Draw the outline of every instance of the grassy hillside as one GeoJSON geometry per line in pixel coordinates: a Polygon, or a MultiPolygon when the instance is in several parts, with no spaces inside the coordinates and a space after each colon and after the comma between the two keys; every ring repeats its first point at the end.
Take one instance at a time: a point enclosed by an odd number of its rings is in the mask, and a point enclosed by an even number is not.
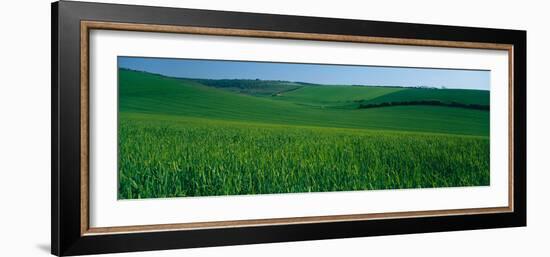
{"type": "Polygon", "coordinates": [[[432,100],[436,100],[449,103],[454,102],[468,104],[489,105],[490,98],[489,91],[481,90],[446,89],[433,89],[411,88],[401,90],[369,99],[361,99],[366,103],[377,103],[390,102],[409,101],[432,100]]]}
{"type": "MultiPolygon", "coordinates": [[[[171,115],[219,119],[280,124],[288,124],[350,128],[360,128],[378,130],[391,130],[429,132],[487,136],[488,132],[488,112],[444,107],[418,106],[406,107],[402,106],[374,109],[355,110],[339,109],[307,104],[315,102],[280,101],[277,97],[257,97],[231,92],[189,81],[184,81],[146,73],[124,70],[119,71],[119,111],[124,112],[151,113],[171,115]]],[[[368,97],[374,98],[383,94],[404,89],[392,88],[341,87],[362,92],[361,94],[355,94],[346,90],[339,94],[334,93],[334,87],[328,87],[328,91],[320,90],[315,87],[308,87],[295,91],[319,91],[319,98],[317,102],[328,101],[335,103],[339,101],[350,102],[344,98],[358,95],[361,99],[368,97]]]]}
{"type": "MultiPolygon", "coordinates": [[[[399,93],[410,90],[405,88],[360,87],[354,86],[319,86],[303,84],[297,89],[280,93],[279,87],[263,88],[262,92],[279,92],[279,96],[245,93],[233,89],[205,85],[194,80],[186,80],[121,69],[119,73],[118,172],[118,199],[124,199],[309,192],[474,186],[489,185],[489,112],[485,111],[441,106],[400,106],[366,109],[353,108],[361,101],[371,101],[396,94],[404,99],[399,93]]],[[[466,92],[464,96],[438,95],[440,99],[462,98],[471,101],[466,92]]],[[[261,87],[270,87],[268,82],[261,87]]]]}
{"type": "Polygon", "coordinates": [[[283,81],[254,80],[240,79],[182,79],[183,81],[200,83],[202,85],[214,87],[244,94],[247,94],[257,96],[271,96],[278,93],[290,91],[295,90],[303,86],[298,83],[283,81]]]}
{"type": "Polygon", "coordinates": [[[291,91],[282,93],[278,95],[277,99],[293,102],[295,103],[328,108],[344,108],[351,109],[358,108],[360,104],[377,104],[394,102],[431,101],[438,101],[444,103],[456,103],[468,105],[489,105],[489,91],[477,90],[447,89],[417,88],[389,87],[353,86],[310,86],[301,88],[291,91]]]}
{"type": "Polygon", "coordinates": [[[323,86],[305,86],[295,90],[286,92],[276,95],[277,100],[289,101],[297,104],[329,108],[353,108],[358,106],[357,102],[363,100],[370,100],[384,95],[403,90],[403,88],[379,87],[349,86],[336,86],[327,85],[323,86]]]}

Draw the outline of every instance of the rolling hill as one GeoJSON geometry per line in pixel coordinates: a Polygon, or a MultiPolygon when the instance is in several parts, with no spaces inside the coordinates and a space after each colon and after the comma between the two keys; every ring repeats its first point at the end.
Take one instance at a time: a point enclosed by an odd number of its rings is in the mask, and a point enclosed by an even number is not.
{"type": "Polygon", "coordinates": [[[134,113],[167,115],[274,124],[288,124],[342,128],[358,128],[362,129],[428,132],[485,136],[489,135],[488,122],[489,113],[485,111],[437,106],[400,106],[370,109],[356,109],[361,101],[378,101],[383,98],[393,97],[403,99],[409,94],[418,99],[424,94],[427,100],[437,97],[444,99],[461,99],[466,102],[485,102],[484,96],[478,96],[476,92],[464,92],[461,96],[453,98],[443,90],[437,90],[378,87],[344,86],[302,86],[295,90],[284,92],[278,96],[260,97],[236,92],[202,84],[195,81],[178,79],[142,72],[119,69],[119,111],[123,113],[134,113]]]}

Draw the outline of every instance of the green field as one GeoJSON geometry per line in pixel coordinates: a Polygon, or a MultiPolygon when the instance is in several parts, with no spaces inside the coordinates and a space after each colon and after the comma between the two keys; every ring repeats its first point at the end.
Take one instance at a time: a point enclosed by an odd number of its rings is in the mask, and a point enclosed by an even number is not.
{"type": "Polygon", "coordinates": [[[434,89],[332,85],[318,85],[280,81],[261,81],[243,80],[223,81],[173,78],[142,72],[119,69],[119,183],[118,198],[123,199],[199,196],[315,192],[382,189],[480,186],[489,185],[489,111],[441,106],[398,106],[364,109],[358,108],[361,103],[372,103],[420,100],[433,100],[468,104],[489,105],[489,92],[480,90],[434,89]]]}

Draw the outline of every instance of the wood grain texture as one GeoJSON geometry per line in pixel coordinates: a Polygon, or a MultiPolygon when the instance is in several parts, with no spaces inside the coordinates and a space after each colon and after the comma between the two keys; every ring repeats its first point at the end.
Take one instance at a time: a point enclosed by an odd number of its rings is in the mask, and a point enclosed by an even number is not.
{"type": "Polygon", "coordinates": [[[377,37],[325,34],[272,31],[181,26],[90,21],[81,21],[81,70],[81,86],[81,120],[81,167],[80,171],[81,179],[81,235],[86,236],[105,234],[130,233],[183,230],[264,226],[353,221],[405,218],[501,213],[514,212],[513,203],[514,199],[513,182],[514,173],[513,160],[513,45],[507,44],[412,39],[377,37]],[[509,167],[508,206],[502,207],[419,211],[341,215],[298,217],[246,220],[220,221],[130,226],[110,227],[89,227],[89,66],[89,33],[91,29],[149,32],[176,33],[206,35],[250,37],[345,42],[438,47],[446,47],[476,49],[491,49],[508,51],[509,59],[509,167]]]}
{"type": "Polygon", "coordinates": [[[87,27],[84,23],[81,23],[81,31],[80,36],[81,42],[80,57],[81,55],[80,70],[80,107],[81,111],[80,116],[80,181],[80,195],[81,215],[80,230],[82,236],[89,228],[89,70],[88,66],[89,62],[89,43],[88,39],[89,35],[89,31],[87,27]]]}
{"type": "Polygon", "coordinates": [[[296,224],[302,224],[326,222],[339,222],[382,219],[399,218],[431,217],[436,216],[461,215],[483,214],[513,212],[509,207],[496,207],[494,208],[483,208],[461,209],[448,210],[428,211],[417,211],[367,214],[347,215],[315,216],[287,218],[262,219],[209,222],[179,223],[181,224],[162,224],[134,226],[104,227],[90,228],[84,235],[91,235],[121,233],[128,233],[151,232],[177,230],[226,228],[235,227],[266,226],[296,224]]]}
{"type": "Polygon", "coordinates": [[[288,39],[325,41],[348,42],[405,45],[446,47],[482,49],[511,50],[512,45],[491,43],[451,41],[436,40],[414,39],[362,36],[325,34],[292,32],[254,30],[218,28],[183,26],[160,25],[148,24],[124,23],[103,22],[95,21],[81,21],[89,29],[115,30],[149,32],[173,33],[207,35],[229,36],[248,37],[273,38],[288,39]]]}

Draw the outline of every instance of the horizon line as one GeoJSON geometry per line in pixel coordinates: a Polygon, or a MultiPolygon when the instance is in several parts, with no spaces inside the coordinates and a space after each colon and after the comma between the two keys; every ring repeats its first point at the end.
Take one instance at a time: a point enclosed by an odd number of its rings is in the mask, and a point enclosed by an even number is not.
{"type": "MultiPolygon", "coordinates": [[[[168,75],[160,73],[145,70],[135,69],[124,67],[119,66],[118,69],[122,69],[137,72],[149,73],[149,74],[161,76],[169,78],[178,79],[203,80],[238,80],[261,81],[270,81],[283,82],[298,83],[314,85],[323,86],[341,86],[345,87],[348,86],[371,87],[386,87],[409,88],[424,89],[463,90],[489,91],[489,89],[463,88],[448,88],[444,86],[436,87],[438,86],[424,86],[420,85],[416,86],[390,85],[359,84],[329,84],[310,82],[304,81],[300,81],[269,79],[262,79],[258,78],[254,79],[246,78],[211,78],[191,77],[187,77],[168,75]]],[[[157,58],[155,57],[148,57],[151,58],[157,58]]],[[[165,59],[171,59],[170,57],[165,59]]],[[[202,60],[201,58],[196,60],[202,60]]],[[[425,69],[431,69],[430,67],[425,69]]],[[[384,66],[378,66],[381,67],[386,67],[384,66]]]]}

